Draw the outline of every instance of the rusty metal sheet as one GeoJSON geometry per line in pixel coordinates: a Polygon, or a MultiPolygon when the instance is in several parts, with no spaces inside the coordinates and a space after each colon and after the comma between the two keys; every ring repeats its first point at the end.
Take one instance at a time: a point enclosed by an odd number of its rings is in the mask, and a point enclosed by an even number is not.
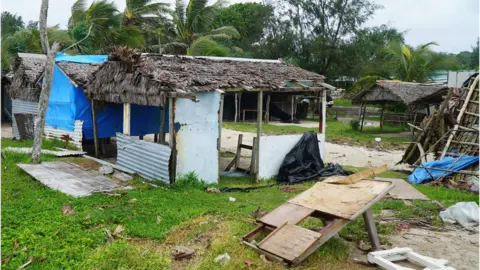
{"type": "Polygon", "coordinates": [[[48,139],[57,139],[59,140],[68,142],[74,145],[80,150],[82,150],[83,131],[83,121],[77,119],[74,123],[74,131],[69,131],[45,125],[44,132],[44,137],[48,139]]]}

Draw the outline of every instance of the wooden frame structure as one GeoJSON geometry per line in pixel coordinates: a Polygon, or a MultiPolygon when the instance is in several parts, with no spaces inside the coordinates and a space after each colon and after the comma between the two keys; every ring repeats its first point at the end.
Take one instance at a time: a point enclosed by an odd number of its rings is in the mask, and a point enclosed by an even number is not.
{"type": "MultiPolygon", "coordinates": [[[[384,197],[395,185],[389,181],[375,180],[363,180],[354,184],[367,185],[378,183],[379,187],[373,198],[357,206],[356,210],[352,210],[351,214],[332,214],[333,208],[324,205],[323,209],[330,209],[325,211],[320,211],[318,207],[300,203],[301,199],[295,199],[302,197],[309,199],[308,190],[289,200],[261,218],[259,226],[245,235],[242,240],[243,244],[272,259],[294,266],[296,266],[332,237],[335,235],[349,223],[362,215],[364,219],[369,238],[374,249],[380,248],[380,243],[372,213],[370,208],[378,201],[384,197]],[[324,227],[318,231],[313,231],[297,225],[309,217],[320,218],[324,224],[324,227]]],[[[316,183],[332,187],[349,189],[348,185],[338,185],[331,183],[316,183]]],[[[338,198],[338,204],[341,205],[340,198],[338,198]]],[[[331,206],[336,203],[331,201],[331,206]]],[[[321,201],[311,202],[314,204],[321,201]]],[[[315,189],[315,186],[310,189],[315,189]]]]}

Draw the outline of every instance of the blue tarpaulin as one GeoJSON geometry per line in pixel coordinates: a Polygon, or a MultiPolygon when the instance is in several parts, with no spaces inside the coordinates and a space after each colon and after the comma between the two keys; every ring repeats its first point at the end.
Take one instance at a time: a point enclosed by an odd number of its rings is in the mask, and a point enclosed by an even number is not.
{"type": "Polygon", "coordinates": [[[459,159],[458,157],[446,157],[441,160],[432,161],[423,163],[422,166],[428,168],[428,172],[423,168],[416,168],[413,172],[408,178],[409,183],[418,184],[432,180],[432,176],[436,179],[442,176],[447,176],[453,174],[452,172],[441,171],[439,170],[435,170],[435,168],[444,169],[455,171],[461,170],[479,162],[479,156],[464,156],[459,159]]]}
{"type": "MultiPolygon", "coordinates": [[[[93,133],[92,114],[90,103],[82,89],[73,85],[68,77],[55,64],[52,86],[46,118],[46,124],[53,127],[73,132],[75,119],[83,121],[83,138],[86,140],[93,139],[93,133]]],[[[160,107],[152,106],[143,106],[131,104],[131,136],[142,136],[148,134],[159,133],[160,121],[160,107]]],[[[116,132],[122,132],[123,126],[123,104],[105,103],[104,107],[97,110],[98,138],[114,137],[116,132]]],[[[70,56],[59,53],[56,58],[56,62],[97,63],[103,63],[108,57],[104,55],[92,55],[70,56]]],[[[166,115],[166,132],[168,132],[168,115],[166,115]]]]}

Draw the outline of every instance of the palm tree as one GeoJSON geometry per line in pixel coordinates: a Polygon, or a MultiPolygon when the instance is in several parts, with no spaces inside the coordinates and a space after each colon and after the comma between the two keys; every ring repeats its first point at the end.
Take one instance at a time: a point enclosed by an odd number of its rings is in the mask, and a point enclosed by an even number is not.
{"type": "Polygon", "coordinates": [[[146,24],[152,26],[156,23],[161,23],[166,21],[166,17],[165,15],[172,12],[168,8],[169,4],[163,3],[152,3],[152,0],[126,0],[126,6],[123,15],[123,25],[132,25],[141,26],[146,24]]]}
{"type": "Polygon", "coordinates": [[[434,71],[446,68],[456,68],[457,64],[454,59],[451,58],[444,54],[433,52],[430,47],[438,44],[434,42],[430,42],[425,44],[420,45],[415,48],[398,42],[389,44],[388,50],[392,57],[392,76],[403,81],[416,82],[426,82],[434,71]]]}
{"type": "Polygon", "coordinates": [[[223,56],[239,54],[244,52],[239,48],[231,46],[230,39],[237,38],[241,36],[233,26],[224,26],[216,29],[212,29],[215,15],[219,8],[224,6],[223,0],[219,0],[210,6],[207,6],[207,0],[189,0],[187,5],[181,0],[176,0],[175,6],[175,10],[173,14],[173,21],[175,25],[176,39],[176,44],[183,44],[183,52],[192,55],[206,55],[223,56]]]}
{"type": "Polygon", "coordinates": [[[125,45],[134,48],[143,48],[145,41],[140,29],[134,25],[122,25],[123,14],[119,12],[113,3],[106,0],[95,1],[87,8],[86,0],[77,0],[72,7],[72,14],[69,20],[69,32],[72,38],[77,42],[76,49],[81,53],[92,53],[90,54],[106,53],[109,47],[116,45],[125,45]]]}

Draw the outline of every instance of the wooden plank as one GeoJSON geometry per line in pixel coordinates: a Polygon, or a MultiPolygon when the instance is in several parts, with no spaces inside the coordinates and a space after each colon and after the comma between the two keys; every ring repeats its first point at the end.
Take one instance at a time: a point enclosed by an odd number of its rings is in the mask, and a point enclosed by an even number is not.
{"type": "Polygon", "coordinates": [[[264,216],[260,220],[262,223],[277,227],[287,222],[290,224],[296,224],[300,222],[312,214],[316,210],[298,205],[286,202],[264,216]]]}
{"type": "Polygon", "coordinates": [[[165,144],[165,131],[164,133],[165,125],[166,108],[166,104],[164,104],[163,107],[160,107],[160,127],[159,140],[159,144],[165,144]]]}
{"type": "Polygon", "coordinates": [[[95,172],[87,171],[80,167],[70,163],[62,162],[44,162],[40,164],[18,164],[16,165],[43,184],[53,189],[58,190],[66,194],[76,197],[88,196],[95,192],[103,192],[130,188],[120,186],[113,182],[108,178],[95,172]]]}
{"type": "Polygon", "coordinates": [[[297,258],[303,254],[309,248],[320,238],[321,234],[292,224],[287,224],[274,233],[270,234],[266,240],[259,244],[259,248],[275,255],[283,258],[287,261],[292,262],[297,258]]]}
{"type": "Polygon", "coordinates": [[[380,166],[373,169],[370,169],[359,172],[346,177],[336,176],[330,177],[324,180],[323,183],[342,184],[352,184],[357,182],[361,180],[361,179],[374,177],[378,174],[379,174],[388,170],[388,168],[386,164],[381,166],[380,166]]]}
{"type": "Polygon", "coordinates": [[[255,163],[256,161],[255,156],[256,158],[256,137],[254,137],[253,140],[252,149],[251,158],[250,171],[250,175],[252,175],[254,174],[254,170],[256,167],[255,163]]]}
{"type": "Polygon", "coordinates": [[[393,186],[391,182],[385,182],[370,180],[363,180],[356,183],[348,185],[339,185],[321,182],[317,183],[311,188],[291,199],[288,202],[296,204],[308,208],[310,208],[336,216],[348,219],[353,219],[365,211],[365,207],[369,205],[375,199],[381,195],[385,195],[393,186]]]}
{"type": "Polygon", "coordinates": [[[245,149],[252,150],[253,148],[253,146],[242,144],[241,143],[240,147],[245,149]]]}

